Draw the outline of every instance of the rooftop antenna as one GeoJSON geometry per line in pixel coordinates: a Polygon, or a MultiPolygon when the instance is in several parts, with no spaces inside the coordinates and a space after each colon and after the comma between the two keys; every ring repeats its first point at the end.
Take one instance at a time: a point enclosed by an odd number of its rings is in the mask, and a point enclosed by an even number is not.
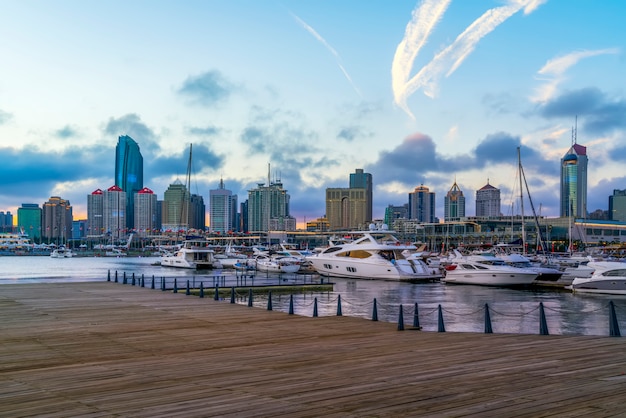
{"type": "Polygon", "coordinates": [[[576,114],[575,121],[575,126],[572,130],[572,145],[576,144],[577,142],[577,116],[576,114]]]}
{"type": "Polygon", "coordinates": [[[269,187],[271,183],[270,176],[270,163],[268,162],[268,187],[269,187]]]}

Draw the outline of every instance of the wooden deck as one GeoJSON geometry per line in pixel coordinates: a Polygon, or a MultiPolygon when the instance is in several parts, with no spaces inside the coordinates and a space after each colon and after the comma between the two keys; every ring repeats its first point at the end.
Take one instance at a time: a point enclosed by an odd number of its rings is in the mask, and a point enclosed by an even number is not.
{"type": "Polygon", "coordinates": [[[404,416],[583,417],[626,416],[626,337],[528,335],[433,332],[397,329],[397,324],[338,316],[310,318],[204,298],[104,282],[100,283],[0,285],[0,416],[21,417],[26,416],[231,417],[400,417],[404,416]]]}

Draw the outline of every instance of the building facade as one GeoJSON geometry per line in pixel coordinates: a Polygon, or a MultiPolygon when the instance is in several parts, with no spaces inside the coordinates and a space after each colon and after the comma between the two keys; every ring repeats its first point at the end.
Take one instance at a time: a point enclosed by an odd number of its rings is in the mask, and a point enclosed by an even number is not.
{"type": "Polygon", "coordinates": [[[210,231],[223,234],[238,229],[237,225],[235,223],[235,217],[237,205],[237,200],[236,196],[233,196],[232,191],[225,188],[223,180],[221,179],[217,189],[210,190],[209,194],[210,202],[210,231]]]}
{"type": "Polygon", "coordinates": [[[189,228],[190,210],[189,211],[190,199],[190,194],[185,185],[177,179],[168,188],[165,192],[162,207],[162,229],[166,231],[172,231],[185,230],[189,228]]]}
{"type": "Polygon", "coordinates": [[[4,212],[5,211],[0,211],[0,232],[3,233],[8,233],[13,232],[13,216],[10,211],[4,212]]]}
{"type": "Polygon", "coordinates": [[[431,223],[435,222],[435,198],[436,196],[434,192],[430,192],[428,187],[422,185],[416,187],[413,192],[409,193],[408,214],[408,219],[412,219],[424,223],[431,223]]]}
{"type": "Polygon", "coordinates": [[[574,143],[561,160],[560,195],[560,217],[586,218],[587,209],[587,170],[588,160],[586,148],[579,144],[574,143]]]}
{"type": "Polygon", "coordinates": [[[138,236],[143,237],[152,234],[157,227],[157,209],[158,205],[157,201],[157,197],[151,189],[144,187],[135,194],[134,199],[134,214],[135,226],[134,231],[138,236]]]}
{"type": "Polygon", "coordinates": [[[462,191],[459,187],[455,181],[453,185],[445,197],[444,202],[444,218],[445,222],[457,221],[465,217],[465,198],[462,191]]]}
{"type": "Polygon", "coordinates": [[[124,135],[118,137],[118,143],[116,147],[115,174],[115,185],[123,190],[126,194],[127,201],[125,211],[126,215],[126,228],[130,230],[134,227],[134,194],[143,188],[143,159],[138,144],[130,136],[124,135]]]}
{"type": "Polygon", "coordinates": [[[116,185],[114,185],[103,192],[103,226],[105,235],[118,240],[126,236],[128,231],[126,219],[127,201],[127,195],[125,191],[116,185]]]}
{"type": "Polygon", "coordinates": [[[476,192],[476,217],[501,217],[501,194],[499,189],[489,184],[489,182],[476,192]]]}
{"type": "Polygon", "coordinates": [[[331,230],[366,229],[372,221],[372,212],[373,200],[372,196],[373,184],[372,175],[368,173],[364,173],[363,169],[356,169],[355,173],[350,173],[349,184],[350,188],[326,188],[326,216],[331,230]]]}
{"type": "Polygon", "coordinates": [[[626,222],[626,189],[622,190],[615,189],[612,196],[609,196],[609,219],[613,221],[626,222]]]}
{"type": "Polygon", "coordinates": [[[105,233],[104,222],[104,197],[102,189],[97,189],[87,196],[87,229],[86,236],[100,236],[105,233]]]}
{"type": "Polygon", "coordinates": [[[289,210],[290,200],[290,196],[284,188],[282,182],[279,180],[267,184],[259,183],[257,188],[248,191],[248,225],[249,231],[266,231],[273,230],[294,231],[296,226],[296,222],[295,218],[291,217],[289,210]]]}
{"type": "Polygon", "coordinates": [[[206,228],[206,206],[204,200],[202,196],[193,193],[190,197],[190,212],[189,216],[190,228],[200,231],[204,231],[206,228]]]}
{"type": "Polygon", "coordinates": [[[371,173],[365,173],[363,169],[356,169],[355,173],[351,173],[349,179],[349,187],[352,189],[365,189],[365,222],[368,223],[372,221],[373,217],[373,179],[371,173]]]}
{"type": "Polygon", "coordinates": [[[72,224],[73,218],[72,211],[72,207],[69,201],[57,196],[52,196],[47,202],[43,204],[42,213],[42,238],[47,242],[62,245],[66,244],[72,237],[72,224]]]}
{"type": "Polygon", "coordinates": [[[19,231],[24,230],[33,241],[40,241],[42,236],[42,210],[37,203],[23,203],[17,211],[17,222],[19,231]]]}

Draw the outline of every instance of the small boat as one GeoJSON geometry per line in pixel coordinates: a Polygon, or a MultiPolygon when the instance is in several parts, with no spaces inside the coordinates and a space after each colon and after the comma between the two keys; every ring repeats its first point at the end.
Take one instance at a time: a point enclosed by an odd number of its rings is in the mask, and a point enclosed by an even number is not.
{"type": "Polygon", "coordinates": [[[235,268],[236,263],[243,263],[248,259],[247,255],[241,253],[234,250],[229,244],[225,249],[224,252],[214,254],[215,259],[219,261],[223,268],[235,268]]]}
{"type": "Polygon", "coordinates": [[[160,260],[161,266],[170,267],[192,269],[212,269],[222,267],[214,257],[214,251],[206,245],[206,241],[198,240],[185,240],[179,249],[173,253],[162,256],[160,260]]]}
{"type": "Polygon", "coordinates": [[[518,268],[523,268],[537,272],[538,276],[536,280],[550,282],[557,282],[563,275],[563,271],[550,267],[532,264],[529,258],[517,253],[510,253],[508,254],[504,254],[498,255],[507,265],[518,268]]]}
{"type": "Polygon", "coordinates": [[[50,258],[72,258],[74,254],[71,250],[65,247],[57,247],[59,248],[55,248],[50,254],[50,258]]]}
{"type": "Polygon", "coordinates": [[[458,250],[454,250],[454,257],[449,259],[449,263],[445,267],[445,275],[442,281],[446,283],[455,284],[468,284],[488,286],[501,286],[508,287],[527,286],[532,284],[538,276],[538,272],[528,269],[508,266],[502,259],[496,257],[491,253],[463,256],[458,250]]]}
{"type": "Polygon", "coordinates": [[[256,256],[255,260],[256,270],[263,272],[278,273],[297,273],[300,269],[300,260],[294,257],[275,255],[261,255],[256,256]]]}
{"type": "Polygon", "coordinates": [[[607,294],[626,295],[626,263],[613,261],[600,261],[598,262],[589,262],[587,267],[595,269],[593,275],[588,278],[574,278],[571,285],[571,290],[575,293],[586,293],[607,294]]]}

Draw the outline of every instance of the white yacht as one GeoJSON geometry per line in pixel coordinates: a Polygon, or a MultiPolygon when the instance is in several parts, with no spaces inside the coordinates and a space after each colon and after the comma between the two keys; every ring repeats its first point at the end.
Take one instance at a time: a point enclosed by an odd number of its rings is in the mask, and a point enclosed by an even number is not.
{"type": "Polygon", "coordinates": [[[454,257],[449,259],[449,263],[445,268],[445,275],[442,281],[453,284],[469,284],[489,286],[505,286],[509,287],[518,286],[527,286],[532,284],[538,276],[538,272],[528,269],[509,266],[502,259],[495,257],[492,253],[479,254],[464,256],[456,250],[454,250],[454,257]]]}
{"type": "Polygon", "coordinates": [[[241,263],[245,264],[248,258],[245,254],[238,252],[229,244],[225,248],[223,252],[217,253],[214,255],[215,259],[219,261],[223,268],[234,268],[237,263],[241,263]]]}
{"type": "Polygon", "coordinates": [[[406,250],[410,253],[415,252],[416,246],[409,244],[403,244],[395,237],[394,232],[387,229],[385,224],[379,230],[372,224],[369,231],[350,232],[350,234],[359,237],[350,242],[332,245],[321,252],[306,257],[312,264],[319,274],[324,276],[369,279],[409,281],[428,281],[439,279],[440,275],[431,273],[430,269],[421,258],[404,256],[406,250]]]}
{"type": "Polygon", "coordinates": [[[562,277],[564,272],[556,268],[532,264],[530,259],[521,254],[515,253],[510,253],[508,254],[498,254],[497,257],[502,259],[507,265],[518,268],[522,268],[534,271],[538,274],[537,280],[548,282],[557,282],[562,277]]]}
{"type": "Polygon", "coordinates": [[[214,258],[214,251],[208,247],[206,241],[200,240],[187,240],[182,243],[180,248],[173,253],[163,255],[160,260],[161,266],[170,267],[192,269],[206,269],[219,268],[221,264],[214,258]]]}
{"type": "Polygon", "coordinates": [[[613,261],[599,261],[597,262],[589,262],[587,267],[595,269],[593,275],[588,278],[574,278],[572,282],[571,289],[574,293],[588,293],[609,294],[626,295],[626,263],[613,261]]]}
{"type": "Polygon", "coordinates": [[[301,262],[298,258],[287,256],[258,254],[255,258],[256,271],[275,273],[295,273],[299,271],[301,266],[301,262]]]}
{"type": "Polygon", "coordinates": [[[53,258],[72,258],[74,254],[73,253],[70,249],[63,246],[56,248],[51,252],[50,257],[53,258]]]}

